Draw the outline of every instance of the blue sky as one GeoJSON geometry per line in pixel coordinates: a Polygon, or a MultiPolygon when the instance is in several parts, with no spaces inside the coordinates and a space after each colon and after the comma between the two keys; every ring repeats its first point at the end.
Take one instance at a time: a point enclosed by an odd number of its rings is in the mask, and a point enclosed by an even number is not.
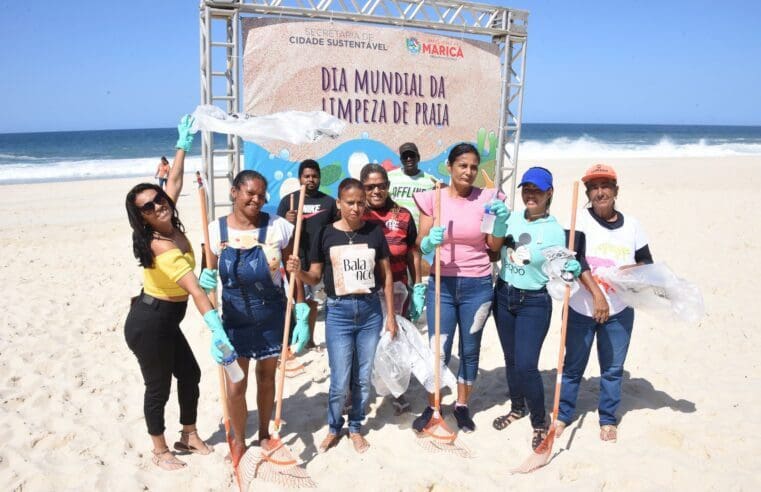
{"type": "MultiPolygon", "coordinates": [[[[720,6],[714,1],[547,1],[517,0],[506,4],[530,11],[524,122],[711,124],[761,125],[761,35],[757,30],[761,3],[729,1],[720,6]]],[[[181,114],[192,111],[199,102],[198,4],[195,0],[40,2],[16,2],[0,0],[0,62],[4,72],[0,80],[0,132],[171,127],[181,114]]]]}

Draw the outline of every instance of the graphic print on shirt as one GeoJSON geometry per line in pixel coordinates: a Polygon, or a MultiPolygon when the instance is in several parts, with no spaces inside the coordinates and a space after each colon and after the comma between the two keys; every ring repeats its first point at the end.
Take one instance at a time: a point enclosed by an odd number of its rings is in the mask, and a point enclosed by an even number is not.
{"type": "Polygon", "coordinates": [[[309,219],[317,215],[326,211],[325,209],[322,209],[321,204],[317,203],[318,204],[304,204],[303,209],[303,220],[309,219]]]}
{"type": "MultiPolygon", "coordinates": [[[[279,285],[283,282],[279,270],[279,266],[281,262],[281,251],[276,247],[266,244],[262,244],[257,241],[253,234],[247,234],[245,235],[237,235],[231,238],[232,247],[245,250],[257,247],[262,248],[268,263],[267,267],[270,273],[272,280],[275,285],[279,285]]],[[[250,262],[250,267],[255,271],[261,267],[256,260],[250,262]]]]}
{"type": "Polygon", "coordinates": [[[520,233],[517,244],[512,234],[508,235],[506,238],[507,256],[509,260],[508,266],[513,274],[524,275],[526,271],[520,266],[527,266],[531,261],[531,252],[528,246],[531,243],[532,239],[531,235],[527,233],[520,233]]]}
{"type": "Polygon", "coordinates": [[[368,294],[375,285],[375,249],[369,248],[367,244],[352,244],[350,245],[334,246],[330,247],[330,256],[333,269],[334,290],[337,296],[356,294],[368,294]]]}

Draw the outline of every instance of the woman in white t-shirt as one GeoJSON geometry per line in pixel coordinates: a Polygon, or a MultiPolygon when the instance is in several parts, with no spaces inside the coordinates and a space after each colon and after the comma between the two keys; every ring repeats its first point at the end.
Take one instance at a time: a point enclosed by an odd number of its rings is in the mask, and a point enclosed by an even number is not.
{"type": "MultiPolygon", "coordinates": [[[[231,193],[233,204],[232,213],[209,224],[209,240],[212,253],[212,265],[218,267],[222,285],[223,325],[237,355],[237,360],[245,376],[237,383],[228,382],[227,392],[231,423],[234,431],[234,447],[232,459],[236,464],[246,450],[245,437],[247,413],[246,395],[250,359],[256,360],[257,405],[259,420],[258,436],[261,448],[268,452],[269,426],[274,404],[277,358],[281,354],[286,303],[280,266],[292,251],[294,226],[280,216],[267,214],[261,210],[266,202],[267,181],[259,172],[244,169],[235,177],[231,193]]],[[[297,326],[294,332],[295,338],[300,332],[302,347],[308,337],[308,327],[304,310],[308,313],[308,307],[303,302],[303,291],[297,290],[297,326]]],[[[201,286],[210,290],[216,287],[217,269],[203,269],[200,279],[201,286]]]]}
{"type": "Polygon", "coordinates": [[[597,350],[601,373],[598,411],[601,430],[600,439],[614,443],[617,439],[617,418],[615,414],[620,402],[623,367],[630,342],[634,317],[634,310],[622,302],[613,289],[595,276],[596,269],[614,267],[622,269],[653,262],[645,234],[637,219],[616,209],[615,204],[619,189],[617,175],[611,165],[597,164],[589,168],[582,178],[590,206],[580,214],[576,229],[584,235],[577,253],[585,256],[591,270],[583,273],[581,279],[586,288],[579,289],[571,298],[568,319],[565,359],[557,427],[558,436],[573,419],[580,382],[586,368],[594,338],[597,337],[597,350]]]}

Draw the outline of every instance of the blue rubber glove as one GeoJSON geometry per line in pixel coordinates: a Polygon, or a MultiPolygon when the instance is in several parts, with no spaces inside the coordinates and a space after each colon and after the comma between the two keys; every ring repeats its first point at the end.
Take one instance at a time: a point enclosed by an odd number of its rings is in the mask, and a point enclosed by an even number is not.
{"type": "Polygon", "coordinates": [[[579,261],[574,259],[566,261],[562,271],[573,274],[574,278],[578,278],[581,273],[581,265],[579,261]]]}
{"type": "Polygon", "coordinates": [[[207,294],[211,291],[216,290],[217,286],[217,270],[204,268],[201,273],[199,277],[199,284],[204,290],[207,294]]]}
{"type": "Polygon", "coordinates": [[[308,320],[310,309],[309,305],[305,303],[296,303],[294,309],[295,313],[296,323],[291,340],[291,345],[295,353],[298,353],[302,351],[306,345],[309,339],[309,327],[308,320]]]}
{"type": "Polygon", "coordinates": [[[505,237],[507,230],[507,221],[511,213],[504,202],[495,198],[489,204],[490,212],[496,216],[492,231],[492,235],[496,237],[505,237]]]}
{"type": "Polygon", "coordinates": [[[418,320],[422,314],[425,304],[426,284],[422,283],[418,283],[413,286],[413,291],[411,305],[409,311],[410,320],[414,322],[418,320]]]}
{"type": "Polygon", "coordinates": [[[182,118],[177,128],[179,137],[175,146],[177,149],[181,149],[188,153],[191,150],[193,142],[194,135],[191,131],[191,128],[194,122],[194,118],[189,115],[182,116],[182,118]]]}
{"type": "Polygon", "coordinates": [[[225,354],[228,354],[228,359],[230,353],[234,354],[235,352],[223,328],[222,322],[216,310],[212,309],[205,313],[203,317],[204,320],[211,331],[211,355],[218,364],[222,364],[225,359],[225,354]]]}
{"type": "Polygon", "coordinates": [[[444,237],[445,227],[441,226],[437,226],[431,228],[428,235],[422,240],[421,245],[421,250],[423,254],[428,254],[432,252],[435,248],[437,246],[443,243],[444,237]]]}

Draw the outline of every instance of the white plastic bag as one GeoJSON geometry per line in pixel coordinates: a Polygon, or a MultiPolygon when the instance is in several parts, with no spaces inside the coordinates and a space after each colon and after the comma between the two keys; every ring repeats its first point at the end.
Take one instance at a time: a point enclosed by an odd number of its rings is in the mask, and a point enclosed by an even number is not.
{"type": "Polygon", "coordinates": [[[571,289],[570,295],[572,295],[580,288],[577,280],[563,270],[567,261],[576,258],[575,253],[564,247],[556,246],[545,248],[542,252],[546,259],[542,266],[542,270],[548,278],[547,288],[548,292],[553,299],[560,301],[564,300],[565,287],[570,285],[571,289]]]}
{"type": "Polygon", "coordinates": [[[684,279],[677,277],[671,269],[664,263],[653,263],[655,264],[640,265],[622,270],[614,267],[595,270],[595,275],[612,286],[614,291],[623,302],[636,309],[641,309],[654,314],[670,312],[680,319],[690,323],[698,323],[706,313],[701,292],[696,285],[684,279]]]}
{"type": "Polygon", "coordinates": [[[323,111],[304,112],[300,111],[287,111],[261,116],[254,116],[243,113],[228,114],[220,108],[214,105],[199,105],[193,113],[195,121],[191,129],[194,133],[200,130],[236,135],[245,140],[253,142],[264,142],[274,140],[279,140],[295,144],[302,144],[315,142],[325,135],[334,138],[341,134],[346,126],[345,122],[323,111]]]}
{"type": "MultiPolygon", "coordinates": [[[[397,324],[399,328],[398,338],[403,338],[409,346],[409,352],[411,368],[412,373],[415,377],[425,388],[428,392],[433,393],[435,388],[434,375],[434,353],[429,345],[424,339],[413,323],[400,316],[396,316],[397,324]]],[[[442,348],[440,364],[441,369],[440,376],[441,387],[449,387],[453,392],[456,391],[457,383],[456,378],[443,361],[443,348],[442,348]]],[[[442,346],[446,338],[442,337],[442,346]]],[[[431,337],[431,345],[435,339],[431,337]]]]}
{"type": "MultiPolygon", "coordinates": [[[[396,313],[402,312],[403,307],[408,295],[408,290],[406,285],[403,282],[397,281],[393,283],[393,288],[394,308],[396,313]]],[[[387,309],[385,299],[384,291],[381,287],[378,292],[380,297],[382,312],[384,319],[387,315],[387,309]]]]}
{"type": "Polygon", "coordinates": [[[411,372],[409,347],[403,337],[392,338],[389,332],[384,330],[377,347],[374,360],[372,376],[372,382],[378,394],[384,396],[391,394],[395,397],[402,395],[408,388],[411,372]]]}

